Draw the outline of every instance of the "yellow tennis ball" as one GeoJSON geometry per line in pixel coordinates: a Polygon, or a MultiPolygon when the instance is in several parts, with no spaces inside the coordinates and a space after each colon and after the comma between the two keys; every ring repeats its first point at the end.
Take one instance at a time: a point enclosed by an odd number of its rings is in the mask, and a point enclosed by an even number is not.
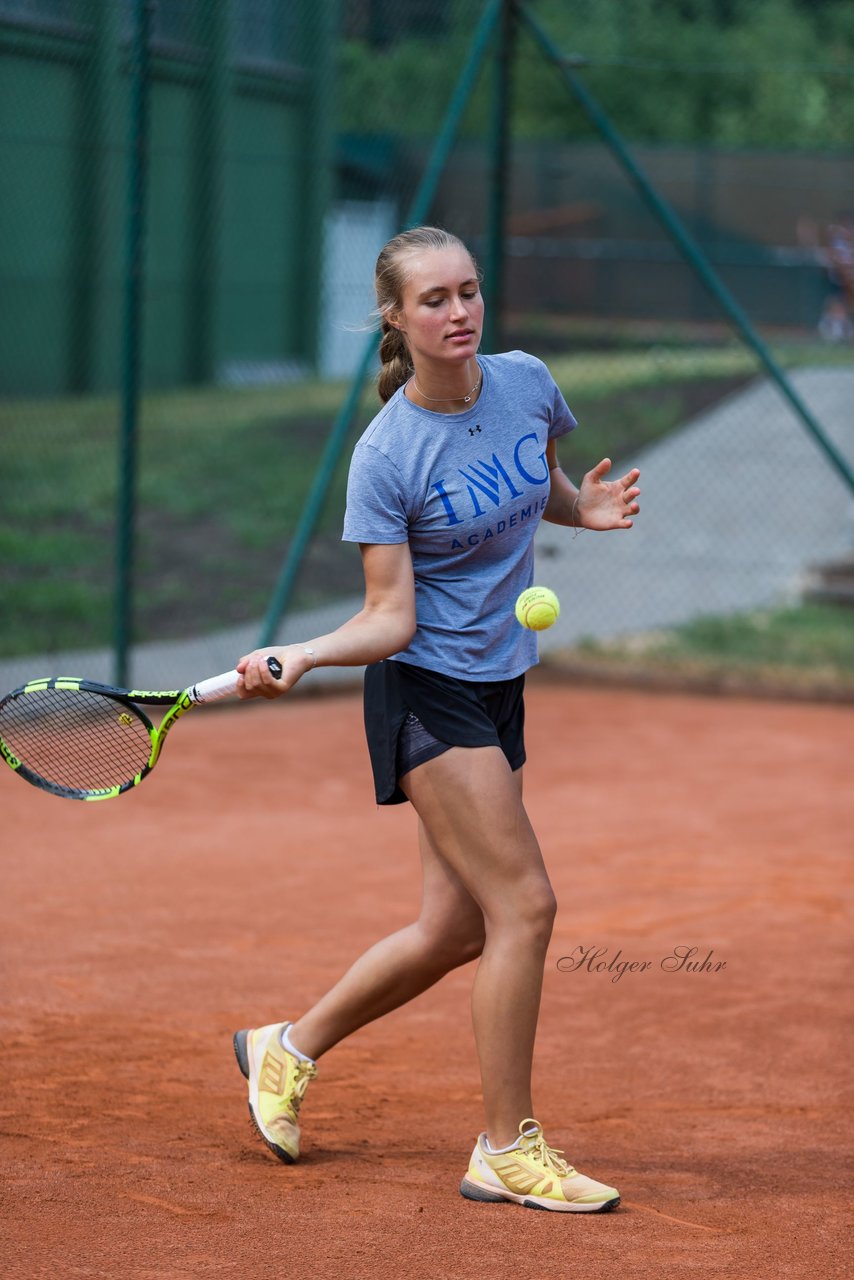
{"type": "Polygon", "coordinates": [[[522,592],[516,601],[515,612],[516,618],[523,627],[537,631],[542,631],[553,625],[560,613],[560,605],[557,596],[549,588],[533,586],[522,592]]]}

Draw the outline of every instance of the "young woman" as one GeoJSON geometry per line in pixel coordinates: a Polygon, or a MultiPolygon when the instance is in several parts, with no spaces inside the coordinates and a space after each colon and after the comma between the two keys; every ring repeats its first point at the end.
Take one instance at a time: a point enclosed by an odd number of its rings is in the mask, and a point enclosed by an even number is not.
{"type": "Polygon", "coordinates": [[[445,231],[426,226],[402,233],[387,244],[377,261],[376,290],[382,333],[379,391],[384,406],[354,448],[343,538],[360,543],[365,579],[364,608],[336,631],[300,644],[256,651],[240,660],[244,697],[277,697],[317,665],[365,665],[365,720],[378,804],[410,801],[416,810],[424,885],[419,919],[369,949],[318,1003],[297,1020],[236,1033],[234,1050],[249,1085],[250,1112],[264,1141],[279,1158],[292,1163],[299,1154],[299,1107],[320,1056],[356,1029],[418,995],[453,968],[479,957],[471,1002],[486,1121],[460,1189],[465,1197],[564,1211],[605,1211],[619,1203],[618,1191],[578,1173],[547,1145],[531,1101],[532,1059],[545,959],[555,912],[554,895],[522,799],[524,672],[536,662],[536,636],[516,623],[513,602],[533,580],[533,538],[539,519],[590,529],[629,528],[638,509],[637,470],[608,482],[609,460],[602,460],[576,489],[557,464],[556,439],[577,424],[543,363],[523,353],[478,356],[484,308],[476,265],[463,243],[445,231]],[[283,666],[276,681],[264,659],[272,652],[283,666]]]}

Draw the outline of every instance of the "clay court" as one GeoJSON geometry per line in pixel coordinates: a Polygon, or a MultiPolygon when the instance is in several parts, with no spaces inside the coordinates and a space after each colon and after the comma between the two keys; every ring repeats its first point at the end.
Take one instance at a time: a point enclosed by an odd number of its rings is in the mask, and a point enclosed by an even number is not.
{"type": "Polygon", "coordinates": [[[529,683],[526,795],[561,904],[546,976],[535,1081],[536,1110],[550,1138],[580,1169],[620,1187],[624,1203],[611,1215],[548,1214],[466,1202],[456,1190],[482,1119],[468,1005],[471,965],[327,1055],[303,1109],[305,1158],[294,1168],[277,1163],[253,1134],[230,1042],[233,1029],[299,1015],[374,938],[409,921],[418,906],[413,812],[373,806],[357,693],[199,711],[176,728],[157,773],[130,797],[95,805],[57,800],[3,772],[2,1020],[4,1188],[4,1277],[298,1276],[328,1278],[633,1277],[843,1277],[848,1271],[850,1111],[844,1038],[850,1007],[850,859],[854,821],[854,712],[846,708],[580,688],[538,676],[529,683]],[[601,948],[604,962],[648,962],[646,969],[599,971],[576,948],[601,948]],[[680,947],[696,947],[694,972],[662,963],[680,947]]]}

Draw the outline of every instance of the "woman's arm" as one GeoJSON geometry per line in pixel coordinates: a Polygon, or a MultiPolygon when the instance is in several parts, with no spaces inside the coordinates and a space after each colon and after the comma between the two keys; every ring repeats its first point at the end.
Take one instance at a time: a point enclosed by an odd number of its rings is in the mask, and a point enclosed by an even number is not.
{"type": "Polygon", "coordinates": [[[236,667],[245,679],[238,696],[245,698],[260,696],[273,699],[294,686],[303,674],[315,666],[359,666],[378,661],[407,647],[416,630],[414,577],[409,543],[395,544],[365,544],[360,547],[365,581],[365,598],[363,608],[335,631],[300,644],[256,650],[242,658],[236,667]],[[282,665],[282,675],[277,681],[267,667],[266,657],[274,655],[282,665]],[[305,651],[312,649],[315,657],[305,651]]]}
{"type": "Polygon", "coordinates": [[[547,447],[547,459],[550,471],[551,489],[542,518],[552,523],[566,526],[602,530],[633,527],[631,517],[639,512],[638,498],[640,491],[636,484],[640,471],[634,469],[618,480],[608,482],[604,479],[612,465],[610,459],[604,459],[585,475],[578,490],[557,463],[556,440],[550,440],[547,447]]]}

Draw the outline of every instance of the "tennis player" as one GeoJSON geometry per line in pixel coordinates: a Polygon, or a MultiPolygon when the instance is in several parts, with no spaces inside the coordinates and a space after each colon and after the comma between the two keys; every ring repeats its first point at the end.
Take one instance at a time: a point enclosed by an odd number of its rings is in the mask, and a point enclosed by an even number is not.
{"type": "Polygon", "coordinates": [[[601,461],[576,488],[558,466],[555,442],[577,424],[544,364],[526,353],[478,356],[484,310],[478,269],[464,243],[444,230],[423,226],[394,237],[378,256],[375,284],[382,335],[379,393],[384,405],[356,445],[350,471],[343,539],[360,544],[365,580],[364,608],[337,630],[300,644],[258,650],[240,660],[244,697],[277,697],[317,666],[365,665],[365,724],[378,804],[412,803],[417,815],[424,891],[418,920],[369,948],[319,1002],[296,1019],[236,1033],[234,1050],[249,1085],[249,1107],[259,1133],[273,1153],[290,1164],[299,1157],[299,1109],[320,1057],[356,1029],[409,1001],[456,967],[479,958],[473,985],[473,1022],[486,1120],[460,1188],[466,1198],[561,1211],[592,1212],[611,1209],[620,1202],[617,1190],[575,1171],[547,1142],[530,1097],[532,1062],[545,960],[557,905],[522,798],[524,677],[537,658],[536,637],[514,619],[514,600],[532,583],[534,535],[540,520],[595,530],[628,529],[638,509],[637,470],[609,481],[610,460],[601,461]],[[271,653],[283,664],[277,681],[265,662],[271,653]]]}

